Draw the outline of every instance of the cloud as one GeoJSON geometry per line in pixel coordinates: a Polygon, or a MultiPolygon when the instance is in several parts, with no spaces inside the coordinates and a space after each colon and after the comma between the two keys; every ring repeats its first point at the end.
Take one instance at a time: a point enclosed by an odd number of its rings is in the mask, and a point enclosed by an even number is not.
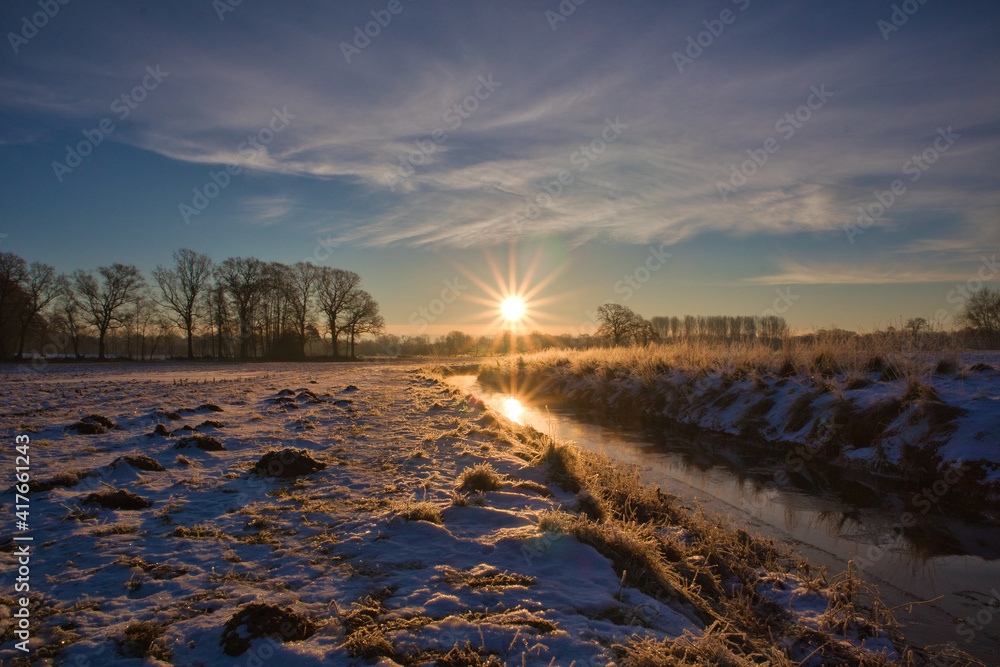
{"type": "MultiPolygon", "coordinates": [[[[169,23],[147,40],[156,47],[143,62],[111,36],[139,34],[138,18],[97,21],[82,38],[93,42],[86,59],[71,62],[62,54],[45,52],[0,80],[4,107],[57,119],[54,126],[82,128],[106,114],[109,101],[134,86],[145,65],[158,63],[172,74],[111,138],[185,163],[241,165],[262,175],[289,175],[347,186],[358,203],[351,229],[334,222],[327,231],[349,243],[469,246],[523,236],[561,234],[578,243],[601,236],[629,242],[676,241],[705,233],[781,235],[838,231],[902,174],[904,162],[927,148],[941,125],[969,132],[896,202],[876,226],[900,253],[959,250],[961,242],[942,237],[938,245],[913,241],[911,228],[935,220],[974,238],[989,239],[1000,205],[993,179],[1000,150],[1000,132],[993,121],[997,98],[990,71],[969,65],[960,81],[935,47],[947,45],[956,58],[977,43],[975,29],[966,48],[953,32],[906,26],[921,49],[888,47],[873,28],[871,39],[857,39],[852,25],[833,38],[803,46],[793,3],[768,13],[756,6],[681,75],[670,55],[702,27],[696,11],[645,8],[631,16],[589,4],[553,33],[535,6],[522,5],[507,13],[484,8],[441,14],[412,4],[349,65],[338,47],[368,15],[362,4],[348,3],[336,10],[315,10],[305,22],[290,9],[272,14],[244,5],[220,27],[210,13],[199,23],[169,23]],[[781,147],[723,202],[718,188],[772,137],[781,147]],[[833,95],[788,137],[776,129],[780,120],[804,107],[814,86],[825,85],[833,95]],[[261,151],[240,150],[247,138],[265,131],[274,109],[286,108],[296,118],[261,151]],[[491,75],[503,84],[454,122],[454,105],[474,98],[480,78],[491,75]],[[616,142],[602,145],[601,133],[609,117],[629,125],[616,142]],[[588,147],[602,147],[593,161],[577,160],[588,147]],[[412,173],[400,174],[400,159],[412,155],[412,173]],[[562,172],[573,178],[552,195],[562,172]],[[441,143],[431,138],[439,128],[448,135],[441,143]],[[535,204],[539,213],[516,225],[535,204]]],[[[280,197],[246,203],[258,223],[273,224],[298,209],[280,197]]],[[[805,279],[842,282],[836,275],[792,271],[805,279]]],[[[886,281],[889,277],[854,273],[854,280],[886,281]]]]}
{"type": "Polygon", "coordinates": [[[929,269],[911,266],[899,266],[879,268],[867,268],[845,265],[807,266],[787,262],[780,273],[770,275],[747,278],[741,281],[745,284],[758,285],[814,285],[898,284],[953,282],[964,282],[970,277],[970,273],[958,270],[940,269],[929,269]]]}
{"type": "Polygon", "coordinates": [[[242,201],[242,207],[245,214],[250,218],[252,223],[258,226],[269,226],[284,219],[295,207],[296,202],[285,196],[280,195],[276,196],[263,196],[247,198],[242,201]]]}

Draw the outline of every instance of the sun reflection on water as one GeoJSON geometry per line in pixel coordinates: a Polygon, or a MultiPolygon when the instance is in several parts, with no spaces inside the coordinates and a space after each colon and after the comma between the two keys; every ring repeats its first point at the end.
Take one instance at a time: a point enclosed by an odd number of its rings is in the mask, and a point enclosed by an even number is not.
{"type": "Polygon", "coordinates": [[[504,399],[504,411],[507,418],[518,424],[523,424],[520,418],[524,409],[519,400],[512,397],[504,399]]]}

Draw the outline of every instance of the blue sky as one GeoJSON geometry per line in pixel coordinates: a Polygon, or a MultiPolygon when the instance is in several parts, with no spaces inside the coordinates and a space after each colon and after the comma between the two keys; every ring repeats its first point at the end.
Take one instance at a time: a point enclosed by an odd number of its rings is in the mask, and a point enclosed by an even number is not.
{"type": "Polygon", "coordinates": [[[435,2],[210,2],[68,2],[43,21],[40,3],[17,0],[0,8],[0,223],[1,247],[67,271],[124,260],[148,271],[183,246],[223,259],[240,254],[287,262],[307,260],[357,271],[381,305],[391,331],[433,333],[485,325],[491,260],[503,278],[513,256],[519,285],[536,265],[527,287],[544,281],[532,311],[539,326],[555,331],[585,329],[595,306],[621,301],[645,315],[758,314],[775,307],[799,330],[834,325],[868,330],[910,317],[951,318],[960,306],[962,287],[1000,278],[990,263],[1000,244],[1000,6],[993,2],[700,2],[435,2]],[[410,323],[458,275],[468,287],[425,328],[410,323]],[[66,159],[83,141],[85,156],[66,159]]]}

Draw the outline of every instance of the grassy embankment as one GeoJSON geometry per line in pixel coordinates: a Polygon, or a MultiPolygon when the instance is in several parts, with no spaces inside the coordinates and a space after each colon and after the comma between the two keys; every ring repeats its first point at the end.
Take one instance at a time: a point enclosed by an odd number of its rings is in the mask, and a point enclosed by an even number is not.
{"type": "MultiPolygon", "coordinates": [[[[485,414],[499,442],[508,442],[517,456],[548,468],[551,483],[576,494],[574,504],[539,517],[539,527],[549,535],[572,535],[610,559],[624,586],[633,587],[654,598],[689,609],[706,627],[702,633],[659,642],[637,634],[612,648],[622,666],[725,664],[730,665],[772,664],[917,665],[935,659],[948,665],[977,665],[977,661],[943,647],[930,651],[907,647],[890,610],[880,599],[876,590],[863,582],[853,567],[831,579],[824,568],[815,568],[788,547],[735,528],[716,516],[681,506],[675,498],[643,483],[637,470],[606,457],[555,441],[529,427],[521,427],[485,414]],[[814,622],[808,622],[777,603],[769,593],[788,587],[827,597],[826,611],[814,622]],[[891,638],[898,651],[897,660],[859,649],[855,642],[868,638],[891,638]]],[[[486,471],[468,471],[462,485],[486,490],[498,484],[486,471]]],[[[622,624],[643,624],[643,610],[636,608],[622,624]]],[[[470,502],[465,496],[456,496],[456,502],[470,502]]]]}
{"type": "MultiPolygon", "coordinates": [[[[959,387],[966,378],[995,370],[984,363],[964,367],[957,351],[901,352],[891,344],[847,342],[793,345],[777,351],[765,347],[683,344],[573,351],[555,350],[507,358],[482,366],[478,379],[498,389],[601,413],[623,423],[692,426],[736,434],[744,444],[769,447],[776,461],[791,456],[797,463],[826,464],[905,481],[915,487],[931,484],[958,464],[948,459],[948,451],[942,449],[967,410],[940,399],[939,389],[959,387]]],[[[961,482],[949,495],[949,502],[974,504],[999,493],[998,484],[985,481],[993,469],[990,461],[962,461],[961,482]]]]}

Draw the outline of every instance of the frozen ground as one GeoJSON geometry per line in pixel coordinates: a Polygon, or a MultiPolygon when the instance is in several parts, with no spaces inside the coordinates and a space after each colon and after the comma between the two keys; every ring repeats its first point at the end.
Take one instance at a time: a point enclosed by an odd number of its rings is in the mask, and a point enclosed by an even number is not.
{"type": "MultiPolygon", "coordinates": [[[[683,605],[670,605],[624,585],[609,560],[573,537],[540,532],[538,514],[569,504],[575,497],[548,482],[546,468],[516,455],[518,443],[497,436],[492,417],[411,366],[395,364],[309,365],[163,365],[53,366],[40,373],[7,369],[0,378],[0,406],[7,444],[19,433],[29,433],[31,478],[45,485],[30,494],[29,530],[14,530],[14,489],[5,485],[2,550],[8,563],[19,546],[10,536],[30,536],[30,593],[14,593],[10,576],[4,589],[2,663],[18,664],[24,655],[14,648],[12,612],[19,596],[30,596],[32,664],[321,665],[367,664],[364,655],[391,655],[411,664],[429,663],[458,646],[512,665],[611,665],[609,646],[636,633],[656,639],[701,632],[705,625],[683,605]],[[264,453],[285,448],[304,450],[325,468],[296,478],[269,477],[251,471],[264,453]],[[482,494],[483,504],[453,502],[460,473],[485,461],[508,478],[503,488],[482,494]],[[143,509],[108,509],[87,500],[90,495],[119,489],[132,492],[151,504],[143,509]],[[110,419],[117,428],[90,435],[68,427],[93,414],[110,419]],[[227,624],[254,602],[291,610],[227,624]],[[198,434],[215,438],[225,449],[177,448],[184,438],[198,434]],[[285,642],[247,637],[257,620],[285,642]]],[[[761,595],[778,602],[810,628],[826,608],[826,598],[788,575],[761,578],[761,595]]],[[[893,651],[886,639],[868,638],[870,649],[893,651]]],[[[13,481],[14,452],[7,451],[4,477],[13,481]]]]}

